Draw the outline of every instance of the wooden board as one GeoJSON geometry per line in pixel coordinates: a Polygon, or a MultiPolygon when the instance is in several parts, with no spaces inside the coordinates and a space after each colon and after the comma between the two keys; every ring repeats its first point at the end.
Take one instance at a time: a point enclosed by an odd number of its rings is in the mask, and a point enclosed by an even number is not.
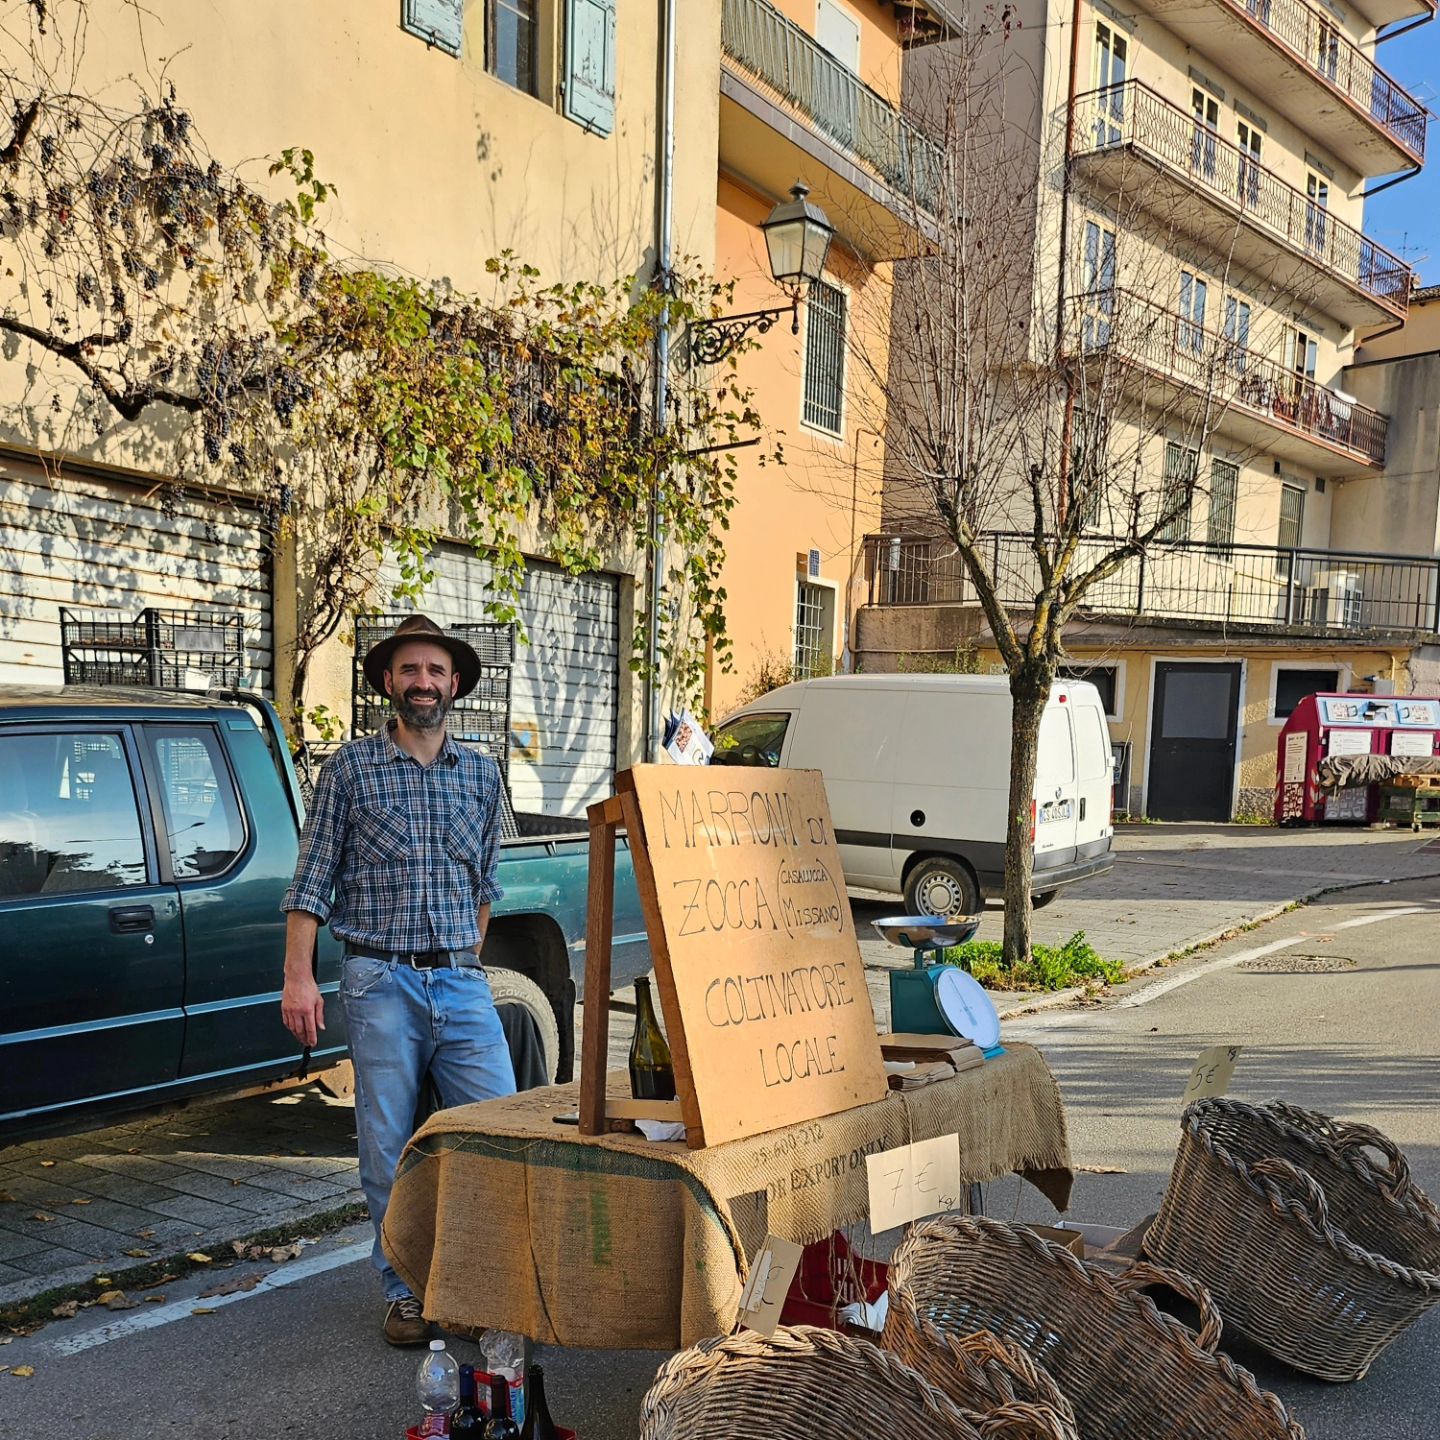
{"type": "Polygon", "coordinates": [[[626,816],[689,1145],[714,1144],[817,1118],[885,1098],[887,1083],[822,780],[819,772],[643,765],[618,777],[616,786],[635,811],[626,816]]]}

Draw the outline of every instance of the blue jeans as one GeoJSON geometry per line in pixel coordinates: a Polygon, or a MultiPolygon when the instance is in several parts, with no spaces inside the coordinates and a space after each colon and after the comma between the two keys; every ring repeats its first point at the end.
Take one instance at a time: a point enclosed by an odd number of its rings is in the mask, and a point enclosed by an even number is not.
{"type": "Polygon", "coordinates": [[[433,1078],[444,1108],[514,1094],[516,1087],[511,1059],[486,976],[478,967],[417,969],[405,964],[347,955],[340,989],[356,1078],[356,1115],[360,1178],[376,1235],[372,1261],[380,1274],[387,1302],[411,1294],[385,1258],[379,1239],[399,1160],[414,1128],[414,1119],[427,1073],[433,1078]]]}

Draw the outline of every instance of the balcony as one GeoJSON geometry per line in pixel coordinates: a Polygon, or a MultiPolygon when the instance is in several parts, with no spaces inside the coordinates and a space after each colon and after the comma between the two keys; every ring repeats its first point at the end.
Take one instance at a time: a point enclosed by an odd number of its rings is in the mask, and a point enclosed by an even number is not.
{"type": "Polygon", "coordinates": [[[941,147],[800,28],[763,0],[723,0],[720,154],[721,165],[772,194],[781,194],[802,174],[844,232],[848,215],[871,250],[900,233],[897,227],[921,224],[940,183],[943,157],[941,147]]]}
{"type": "Polygon", "coordinates": [[[1336,21],[1302,0],[1139,0],[1188,45],[1234,77],[1362,177],[1386,174],[1422,164],[1425,150],[1426,109],[1340,32],[1336,21]]]}
{"type": "MultiPolygon", "coordinates": [[[[1197,626],[1252,627],[1259,633],[1281,631],[1319,636],[1430,636],[1440,629],[1440,559],[1382,555],[1247,544],[1185,541],[1150,545],[1087,593],[1082,612],[1089,616],[1197,626]]],[[[867,535],[864,556],[870,606],[974,605],[979,602],[964,566],[947,536],[867,535]]],[[[1029,609],[1041,582],[1029,535],[996,533],[983,538],[1002,604],[1011,609],[1029,609]]],[[[1072,573],[1082,573],[1123,542],[1114,537],[1095,535],[1081,539],[1072,573]]]]}
{"type": "Polygon", "coordinates": [[[1403,261],[1315,203],[1243,152],[1141,83],[1133,81],[1080,95],[1074,102],[1072,165],[1096,184],[1135,198],[1168,227],[1172,224],[1243,265],[1288,295],[1301,297],[1352,328],[1404,319],[1408,309],[1412,270],[1403,261]]]}
{"type": "Polygon", "coordinates": [[[1103,384],[1125,389],[1155,417],[1169,413],[1192,420],[1207,411],[1210,425],[1255,453],[1287,460],[1332,477],[1367,474],[1383,466],[1389,418],[1248,347],[1248,334],[1221,334],[1131,292],[1115,289],[1072,296],[1066,346],[1071,360],[1104,374],[1103,384]],[[1111,375],[1110,362],[1118,361],[1122,370],[1111,375]]]}

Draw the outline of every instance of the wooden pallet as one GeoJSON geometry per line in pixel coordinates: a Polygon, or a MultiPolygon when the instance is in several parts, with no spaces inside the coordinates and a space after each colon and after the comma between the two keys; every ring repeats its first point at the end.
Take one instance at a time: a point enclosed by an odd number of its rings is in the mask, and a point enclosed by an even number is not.
{"type": "Polygon", "coordinates": [[[1385,788],[1389,788],[1413,791],[1440,791],[1440,775],[1430,774],[1400,774],[1385,782],[1385,788]]]}

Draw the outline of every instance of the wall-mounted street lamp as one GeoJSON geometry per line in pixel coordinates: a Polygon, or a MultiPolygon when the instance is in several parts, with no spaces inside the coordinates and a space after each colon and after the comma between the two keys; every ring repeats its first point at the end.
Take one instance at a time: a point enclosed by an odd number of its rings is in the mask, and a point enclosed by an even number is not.
{"type": "Polygon", "coordinates": [[[750,331],[765,335],[787,312],[792,318],[792,335],[799,332],[798,310],[800,299],[811,283],[821,278],[835,229],[822,208],[808,199],[809,187],[797,182],[790,191],[791,199],[777,204],[762,226],[774,283],[791,296],[789,307],[760,310],[694,323],[688,337],[691,364],[716,364],[727,358],[750,331]]]}

